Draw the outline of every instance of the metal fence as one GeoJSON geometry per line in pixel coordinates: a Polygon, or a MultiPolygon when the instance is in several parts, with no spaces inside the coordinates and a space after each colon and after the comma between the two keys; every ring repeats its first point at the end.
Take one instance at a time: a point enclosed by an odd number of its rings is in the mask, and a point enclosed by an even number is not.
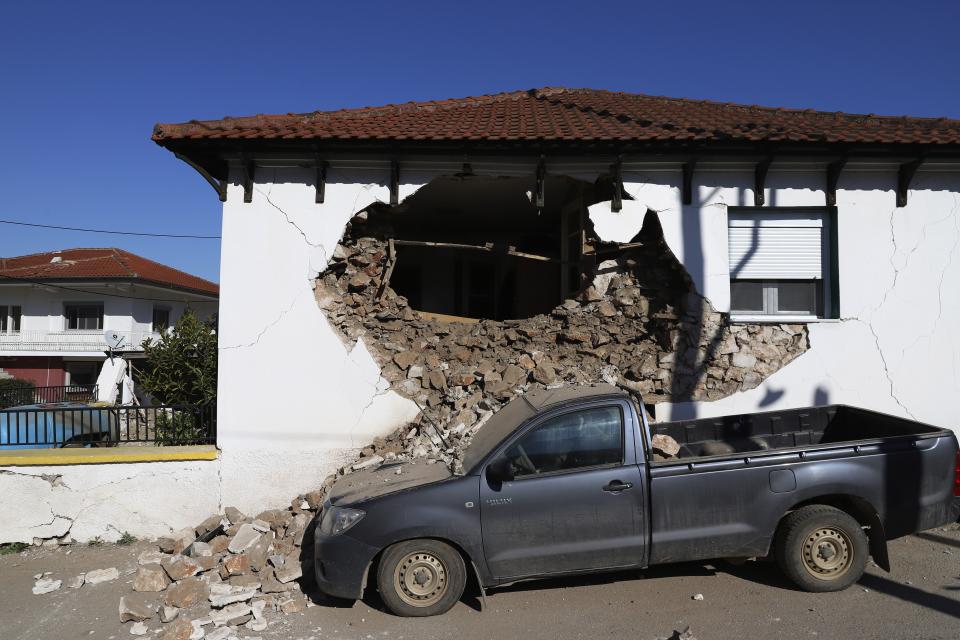
{"type": "Polygon", "coordinates": [[[67,402],[72,401],[91,401],[96,400],[98,392],[98,385],[39,386],[35,387],[11,388],[0,391],[0,407],[10,407],[29,404],[67,402]]]}
{"type": "Polygon", "coordinates": [[[111,446],[135,444],[177,445],[216,444],[216,405],[143,407],[133,406],[90,407],[79,405],[74,407],[68,404],[60,407],[12,409],[0,411],[0,449],[73,447],[82,446],[111,446]]]}

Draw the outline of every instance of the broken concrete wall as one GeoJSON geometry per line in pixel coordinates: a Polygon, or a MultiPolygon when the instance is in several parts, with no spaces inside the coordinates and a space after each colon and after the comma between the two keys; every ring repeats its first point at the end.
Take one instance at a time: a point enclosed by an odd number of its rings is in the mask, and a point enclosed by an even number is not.
{"type": "MultiPolygon", "coordinates": [[[[363,338],[351,349],[315,302],[313,284],[339,241],[349,218],[374,202],[388,202],[389,162],[365,166],[333,162],[328,173],[325,203],[317,204],[311,169],[258,167],[252,203],[244,203],[238,169],[225,206],[222,256],[220,434],[224,457],[224,500],[250,511],[278,505],[349,460],[369,441],[402,425],[419,410],[382,376],[374,348],[363,338]]],[[[955,405],[941,400],[956,394],[960,358],[950,331],[959,323],[955,199],[960,191],[959,174],[917,173],[907,209],[894,208],[895,171],[848,164],[841,179],[838,194],[842,321],[808,323],[809,349],[754,388],[711,402],[660,403],[656,418],[787,408],[825,402],[844,402],[907,415],[891,395],[890,372],[894,394],[916,416],[936,424],[954,425],[959,422],[955,405]],[[893,296],[883,299],[899,270],[893,296]]],[[[694,287],[718,313],[729,310],[726,207],[753,204],[753,167],[698,165],[694,180],[694,204],[682,205],[680,167],[668,164],[639,167],[624,163],[625,187],[637,204],[625,200],[623,213],[609,215],[614,227],[634,225],[635,234],[648,207],[658,213],[666,243],[690,277],[694,287]]],[[[768,205],[823,206],[823,167],[802,171],[774,164],[768,176],[768,205]]],[[[401,166],[401,201],[435,176],[455,172],[460,165],[417,175],[401,166]]],[[[534,160],[526,164],[488,166],[474,161],[473,170],[491,175],[530,175],[536,170],[534,160]]],[[[548,162],[548,171],[593,181],[597,174],[554,165],[548,162]]],[[[608,238],[590,210],[601,239],[608,238]]]]}
{"type": "Polygon", "coordinates": [[[34,543],[53,539],[85,541],[98,537],[105,541],[116,541],[126,532],[141,538],[154,538],[193,524],[221,508],[219,482],[219,461],[194,461],[21,467],[0,467],[0,510],[4,514],[0,521],[0,543],[17,542],[34,543]]]}

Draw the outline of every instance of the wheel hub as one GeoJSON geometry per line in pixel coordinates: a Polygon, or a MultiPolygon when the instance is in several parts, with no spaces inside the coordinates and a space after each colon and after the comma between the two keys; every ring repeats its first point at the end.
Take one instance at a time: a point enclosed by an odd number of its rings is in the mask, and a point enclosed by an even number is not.
{"type": "Polygon", "coordinates": [[[394,578],[395,586],[398,594],[404,601],[413,606],[424,607],[430,606],[440,600],[446,592],[447,586],[447,571],[441,560],[432,554],[423,552],[409,554],[398,564],[394,578]]]}
{"type": "Polygon", "coordinates": [[[830,527],[825,527],[813,531],[804,542],[802,553],[804,567],[810,574],[820,579],[833,580],[843,575],[850,567],[852,560],[850,549],[851,545],[847,534],[839,529],[830,527]]]}

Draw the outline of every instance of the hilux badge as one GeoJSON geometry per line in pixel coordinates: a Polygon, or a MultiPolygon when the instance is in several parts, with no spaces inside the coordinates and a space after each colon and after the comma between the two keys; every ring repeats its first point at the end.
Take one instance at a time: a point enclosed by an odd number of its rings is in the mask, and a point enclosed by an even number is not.
{"type": "Polygon", "coordinates": [[[486,502],[487,504],[492,506],[501,505],[512,504],[512,498],[495,498],[493,499],[487,499],[486,502]]]}

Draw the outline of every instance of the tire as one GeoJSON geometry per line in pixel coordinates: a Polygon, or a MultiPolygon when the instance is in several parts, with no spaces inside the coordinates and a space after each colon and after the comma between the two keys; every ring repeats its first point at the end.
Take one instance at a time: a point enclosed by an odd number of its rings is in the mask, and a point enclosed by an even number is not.
{"type": "Polygon", "coordinates": [[[803,590],[811,592],[831,592],[845,589],[860,579],[865,569],[869,553],[869,541],[860,524],[848,514],[838,509],[825,505],[809,505],[789,514],[782,521],[776,536],[774,553],[781,570],[789,579],[803,590]]]}
{"type": "Polygon", "coordinates": [[[466,567],[460,554],[448,544],[432,539],[419,539],[400,542],[388,547],[381,558],[377,573],[378,590],[388,609],[396,615],[408,617],[422,617],[443,614],[451,608],[461,599],[466,583],[466,567]]]}

